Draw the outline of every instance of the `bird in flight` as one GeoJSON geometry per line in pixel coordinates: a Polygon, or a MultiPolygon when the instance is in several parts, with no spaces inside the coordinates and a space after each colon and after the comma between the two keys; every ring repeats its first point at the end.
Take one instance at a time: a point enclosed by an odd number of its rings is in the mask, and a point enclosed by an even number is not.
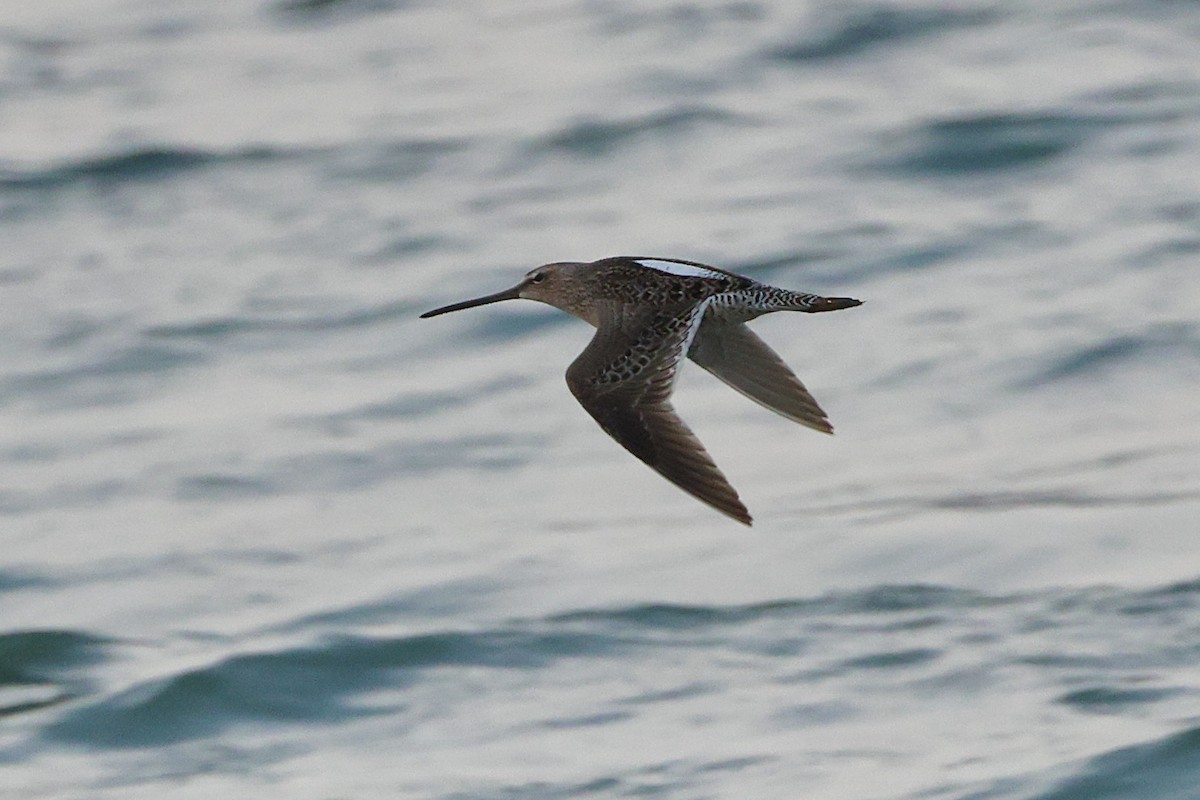
{"type": "Polygon", "coordinates": [[[669,402],[684,355],[748,398],[789,419],[823,433],[833,433],[827,415],[782,359],[744,324],[764,314],[779,311],[826,312],[862,305],[858,299],[827,297],[773,287],[715,267],[677,259],[620,256],[589,262],[555,262],[532,269],[516,286],[494,294],[445,306],[420,315],[424,318],[519,297],[544,302],[578,317],[597,328],[593,339],[566,371],[568,388],[583,407],[615,441],[678,487],[742,524],[751,525],[752,519],[737,493],[669,402]]]}

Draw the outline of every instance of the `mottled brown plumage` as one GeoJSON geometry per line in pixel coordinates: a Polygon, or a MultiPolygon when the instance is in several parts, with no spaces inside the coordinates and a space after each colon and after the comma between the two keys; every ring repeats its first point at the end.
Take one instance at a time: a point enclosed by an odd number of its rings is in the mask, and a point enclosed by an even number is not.
{"type": "Polygon", "coordinates": [[[823,312],[861,305],[852,298],[829,298],[771,287],[736,274],[694,262],[646,257],[614,257],[592,262],[558,262],[535,268],[510,290],[428,311],[423,318],[504,300],[524,298],[548,303],[588,322],[597,329],[594,338],[567,370],[567,383],[574,397],[613,439],[677,486],[741,523],[751,524],[750,514],[696,436],[676,414],[669,400],[684,355],[744,395],[785,417],[824,433],[833,432],[825,413],[780,357],[744,324],[765,313],[783,310],[823,312]]]}

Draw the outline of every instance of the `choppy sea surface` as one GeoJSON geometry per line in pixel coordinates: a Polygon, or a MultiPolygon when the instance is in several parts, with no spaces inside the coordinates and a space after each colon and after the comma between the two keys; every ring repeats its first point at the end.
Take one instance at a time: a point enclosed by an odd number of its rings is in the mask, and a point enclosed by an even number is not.
{"type": "Polygon", "coordinates": [[[66,0],[1,4],[0,54],[0,796],[32,800],[176,798],[360,799],[777,798],[884,800],[1193,800],[1200,797],[1200,6],[1180,1],[866,2],[543,0],[66,0]],[[588,326],[537,303],[508,303],[423,321],[420,311],[505,288],[536,264],[623,254],[702,260],[782,286],[866,300],[864,307],[828,315],[777,314],[754,323],[828,410],[839,434],[827,438],[763,411],[693,366],[681,377],[676,403],[756,516],[747,530],[676,490],[612,443],[571,399],[562,372],[591,336],[588,326]]]}

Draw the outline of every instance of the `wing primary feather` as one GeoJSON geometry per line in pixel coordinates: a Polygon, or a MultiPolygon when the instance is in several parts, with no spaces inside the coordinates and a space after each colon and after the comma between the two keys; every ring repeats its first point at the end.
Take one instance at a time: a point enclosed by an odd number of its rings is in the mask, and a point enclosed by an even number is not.
{"type": "Polygon", "coordinates": [[[694,338],[688,355],[693,361],[748,398],[784,417],[821,432],[832,433],[833,429],[824,411],[799,379],[775,352],[743,323],[721,321],[710,313],[704,319],[694,338]]]}
{"type": "Polygon", "coordinates": [[[570,391],[601,428],[628,451],[684,491],[743,524],[750,525],[753,520],[737,493],[716,465],[700,441],[676,413],[669,400],[677,370],[708,303],[704,302],[681,308],[678,315],[661,328],[661,336],[649,335],[635,323],[625,325],[617,312],[603,317],[591,342],[566,372],[570,391]],[[640,370],[630,367],[639,363],[639,357],[647,358],[640,370]]]}

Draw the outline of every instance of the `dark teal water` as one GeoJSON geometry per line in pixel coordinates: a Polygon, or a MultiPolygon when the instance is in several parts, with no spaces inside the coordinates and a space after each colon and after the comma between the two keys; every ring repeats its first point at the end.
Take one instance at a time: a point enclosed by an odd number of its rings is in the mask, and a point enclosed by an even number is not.
{"type": "Polygon", "coordinates": [[[0,797],[31,798],[861,798],[865,800],[1189,800],[1200,797],[1200,271],[1200,9],[1189,3],[377,2],[77,2],[6,7],[0,30],[0,797]],[[825,438],[762,411],[697,369],[681,375],[676,404],[756,515],[747,531],[674,489],[618,449],[572,401],[562,373],[590,336],[586,326],[543,306],[518,302],[422,321],[421,311],[506,287],[533,265],[627,253],[701,260],[784,286],[867,301],[844,314],[771,316],[754,323],[829,411],[839,435],[825,438]]]}

